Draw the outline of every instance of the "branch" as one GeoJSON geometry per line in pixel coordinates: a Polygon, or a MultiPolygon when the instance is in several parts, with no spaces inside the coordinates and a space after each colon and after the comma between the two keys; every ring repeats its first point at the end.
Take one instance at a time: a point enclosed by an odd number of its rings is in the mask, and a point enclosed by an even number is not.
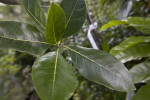
{"type": "MultiPolygon", "coordinates": [[[[94,33],[92,34],[95,41],[99,49],[102,50],[101,43],[98,37],[96,29],[94,29],[90,32],[94,33]]],[[[87,20],[89,24],[89,25],[94,24],[94,23],[90,15],[89,14],[88,10],[87,13],[87,20]]]]}
{"type": "Polygon", "coordinates": [[[1,3],[13,5],[17,5],[18,3],[18,1],[16,0],[0,0],[1,3]]]}

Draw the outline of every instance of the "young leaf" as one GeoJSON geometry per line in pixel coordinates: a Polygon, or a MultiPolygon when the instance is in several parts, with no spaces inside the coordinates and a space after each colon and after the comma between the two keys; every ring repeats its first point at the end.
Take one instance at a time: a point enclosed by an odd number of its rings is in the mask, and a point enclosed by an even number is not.
{"type": "Polygon", "coordinates": [[[45,43],[45,39],[44,35],[39,32],[36,28],[31,25],[27,24],[23,24],[18,22],[8,21],[0,21],[0,48],[5,49],[15,49],[19,51],[24,51],[30,53],[30,54],[39,55],[45,52],[48,47],[48,44],[45,43]]]}
{"type": "Polygon", "coordinates": [[[134,83],[145,82],[149,80],[150,80],[150,62],[146,61],[148,62],[145,62],[138,64],[134,66],[132,66],[134,67],[130,69],[130,72],[132,76],[133,80],[134,83]]]}
{"type": "Polygon", "coordinates": [[[131,47],[126,49],[120,53],[114,56],[116,57],[116,58],[120,60],[120,61],[124,63],[128,61],[141,59],[143,57],[150,57],[150,44],[145,44],[147,43],[143,44],[140,44],[134,45],[131,47]]]}
{"type": "Polygon", "coordinates": [[[150,98],[150,83],[147,84],[140,89],[135,95],[132,100],[149,100],[150,98]]]}
{"type": "Polygon", "coordinates": [[[86,18],[86,8],[85,1],[83,0],[63,0],[60,5],[64,11],[65,13],[67,22],[64,34],[63,33],[63,38],[69,37],[70,36],[74,34],[81,29],[82,26],[86,18]]]}
{"type": "Polygon", "coordinates": [[[112,20],[114,21],[110,21],[109,23],[103,25],[101,28],[100,32],[102,32],[104,30],[117,25],[128,24],[128,22],[126,21],[112,20]]]}
{"type": "Polygon", "coordinates": [[[32,18],[37,28],[38,29],[43,33],[45,33],[45,29],[46,21],[44,13],[41,7],[40,8],[39,0],[18,0],[20,4],[24,9],[25,7],[25,9],[32,18]]]}
{"type": "Polygon", "coordinates": [[[77,81],[74,73],[72,69],[72,66],[69,65],[61,55],[58,50],[57,52],[52,52],[48,53],[41,57],[36,60],[33,66],[32,71],[32,77],[34,85],[38,94],[42,100],[68,100],[73,94],[77,86],[77,81]]]}
{"type": "Polygon", "coordinates": [[[131,26],[135,27],[135,29],[141,32],[148,34],[150,34],[150,18],[146,17],[148,18],[136,17],[130,17],[128,18],[127,19],[127,20],[129,24],[129,26],[131,26]]]}
{"type": "Polygon", "coordinates": [[[135,88],[132,82],[132,78],[129,73],[128,71],[122,63],[114,57],[107,53],[103,51],[99,50],[90,49],[81,47],[69,46],[71,47],[65,47],[69,49],[70,55],[72,59],[72,60],[76,67],[82,75],[88,79],[97,83],[105,86],[111,89],[119,91],[125,91],[125,92],[134,90],[135,88]]]}
{"type": "Polygon", "coordinates": [[[46,29],[46,39],[48,43],[53,44],[57,44],[61,38],[64,32],[65,27],[66,23],[65,15],[62,8],[58,5],[54,3],[52,3],[49,10],[47,22],[46,29]]]}
{"type": "Polygon", "coordinates": [[[128,48],[134,45],[145,42],[150,42],[150,36],[145,37],[141,36],[137,37],[132,36],[134,37],[130,37],[128,38],[117,46],[113,48],[110,50],[110,54],[114,55],[114,56],[121,53],[122,52],[128,48]]]}

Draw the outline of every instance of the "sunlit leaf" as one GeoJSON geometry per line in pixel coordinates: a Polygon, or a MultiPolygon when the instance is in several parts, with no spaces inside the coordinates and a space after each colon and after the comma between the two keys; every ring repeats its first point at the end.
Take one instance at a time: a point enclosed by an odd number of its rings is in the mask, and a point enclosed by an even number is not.
{"type": "Polygon", "coordinates": [[[128,22],[124,21],[115,20],[108,22],[108,23],[103,25],[101,28],[100,32],[104,30],[117,25],[128,24],[128,22]]]}

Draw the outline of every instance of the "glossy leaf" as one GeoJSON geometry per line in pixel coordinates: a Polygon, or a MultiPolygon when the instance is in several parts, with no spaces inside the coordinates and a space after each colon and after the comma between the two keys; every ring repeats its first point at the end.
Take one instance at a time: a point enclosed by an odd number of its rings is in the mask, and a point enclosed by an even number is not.
{"type": "Polygon", "coordinates": [[[133,26],[132,27],[136,28],[136,30],[137,30],[144,33],[149,34],[150,34],[150,18],[146,17],[148,18],[136,17],[130,17],[128,18],[127,19],[127,20],[129,24],[129,26],[133,26]]]}
{"type": "Polygon", "coordinates": [[[45,39],[44,35],[39,32],[36,28],[31,25],[27,24],[22,24],[18,22],[8,21],[0,21],[0,48],[5,49],[15,49],[19,51],[22,51],[30,53],[30,54],[39,55],[45,52],[48,47],[48,44],[45,44],[45,39]]]}
{"type": "Polygon", "coordinates": [[[130,69],[130,72],[132,76],[133,80],[134,83],[145,82],[149,80],[150,80],[150,62],[146,61],[148,62],[145,62],[138,64],[134,66],[130,69]]]}
{"type": "Polygon", "coordinates": [[[140,89],[135,95],[132,100],[149,100],[150,98],[150,83],[147,84],[140,89]]]}
{"type": "Polygon", "coordinates": [[[136,37],[132,36],[134,37],[130,37],[126,39],[126,40],[122,42],[117,46],[113,48],[110,50],[110,54],[114,55],[115,57],[118,53],[119,54],[128,48],[133,46],[134,45],[145,42],[150,42],[150,36],[144,37],[145,36],[140,36],[136,37]]]}
{"type": "Polygon", "coordinates": [[[81,29],[84,22],[86,18],[86,8],[85,1],[83,0],[63,0],[60,5],[64,11],[65,13],[67,22],[65,31],[63,37],[64,38],[68,37],[74,34],[81,29]]]}
{"type": "Polygon", "coordinates": [[[120,53],[114,56],[117,58],[122,62],[124,63],[128,61],[134,60],[138,60],[142,58],[143,57],[150,57],[150,44],[139,44],[135,45],[131,47],[126,49],[120,53]]]}
{"type": "Polygon", "coordinates": [[[91,49],[80,47],[71,46],[69,47],[65,47],[69,49],[70,55],[72,59],[72,60],[76,67],[82,75],[88,79],[97,83],[105,86],[111,89],[119,91],[125,91],[125,92],[134,90],[135,88],[132,82],[132,79],[128,71],[122,63],[114,57],[107,53],[103,51],[99,50],[91,49]]]}
{"type": "Polygon", "coordinates": [[[100,32],[104,30],[117,25],[128,24],[128,22],[126,21],[112,20],[114,21],[110,21],[109,23],[103,25],[101,28],[100,32]]]}
{"type": "Polygon", "coordinates": [[[32,69],[32,77],[34,85],[38,94],[42,100],[68,100],[73,94],[77,86],[77,81],[75,75],[73,71],[72,66],[69,65],[61,55],[59,52],[59,51],[55,52],[52,52],[48,53],[43,56],[38,58],[35,62],[32,69]]]}
{"type": "Polygon", "coordinates": [[[53,44],[57,44],[61,38],[64,32],[65,27],[66,23],[66,20],[65,15],[62,8],[58,5],[54,3],[52,3],[49,10],[47,22],[46,29],[46,39],[48,43],[53,44]]]}
{"type": "Polygon", "coordinates": [[[20,4],[24,9],[25,7],[25,9],[32,18],[35,24],[35,25],[37,28],[38,29],[43,33],[45,34],[45,30],[46,20],[44,13],[41,7],[40,8],[39,0],[18,0],[20,4]]]}

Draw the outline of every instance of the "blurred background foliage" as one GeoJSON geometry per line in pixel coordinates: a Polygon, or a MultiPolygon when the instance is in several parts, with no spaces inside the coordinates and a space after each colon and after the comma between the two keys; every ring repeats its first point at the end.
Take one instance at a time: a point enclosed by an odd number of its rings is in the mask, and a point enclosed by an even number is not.
{"type": "MultiPolygon", "coordinates": [[[[145,35],[130,27],[118,26],[112,27],[107,30],[100,33],[99,32],[101,26],[111,20],[119,19],[123,19],[129,16],[144,17],[150,17],[150,1],[148,0],[86,0],[87,7],[88,11],[88,13],[91,17],[93,21],[93,23],[96,28],[97,32],[97,36],[102,45],[103,50],[104,50],[109,53],[109,49],[118,44],[122,41],[126,39],[127,37],[134,36],[145,35]]],[[[22,53],[17,51],[11,50],[4,50],[0,49],[0,100],[40,100],[35,91],[32,83],[31,72],[31,67],[35,60],[35,57],[26,53],[22,53]]],[[[126,93],[117,92],[109,89],[105,87],[89,81],[81,76],[76,69],[74,69],[78,78],[79,82],[78,87],[76,91],[70,100],[125,100],[126,96],[126,93]]],[[[8,20],[21,22],[33,24],[30,18],[24,9],[23,9],[18,5],[7,5],[0,3],[0,20],[8,20]]],[[[65,44],[69,44],[80,45],[87,47],[92,47],[87,37],[87,35],[89,28],[88,20],[87,19],[83,27],[78,34],[76,34],[64,40],[65,44]]],[[[50,4],[49,0],[39,0],[45,13],[46,15],[50,4]]],[[[126,67],[130,68],[136,64],[141,63],[144,58],[138,61],[132,61],[125,63],[126,67]]],[[[68,57],[68,53],[65,49],[63,53],[62,51],[63,56],[67,58],[68,62],[73,65],[71,62],[71,58],[68,57]]],[[[56,49],[55,47],[51,46],[48,51],[52,51],[56,49]]],[[[55,2],[60,3],[61,0],[50,0],[55,2]]],[[[143,84],[136,84],[137,87],[139,87],[143,84]]]]}

